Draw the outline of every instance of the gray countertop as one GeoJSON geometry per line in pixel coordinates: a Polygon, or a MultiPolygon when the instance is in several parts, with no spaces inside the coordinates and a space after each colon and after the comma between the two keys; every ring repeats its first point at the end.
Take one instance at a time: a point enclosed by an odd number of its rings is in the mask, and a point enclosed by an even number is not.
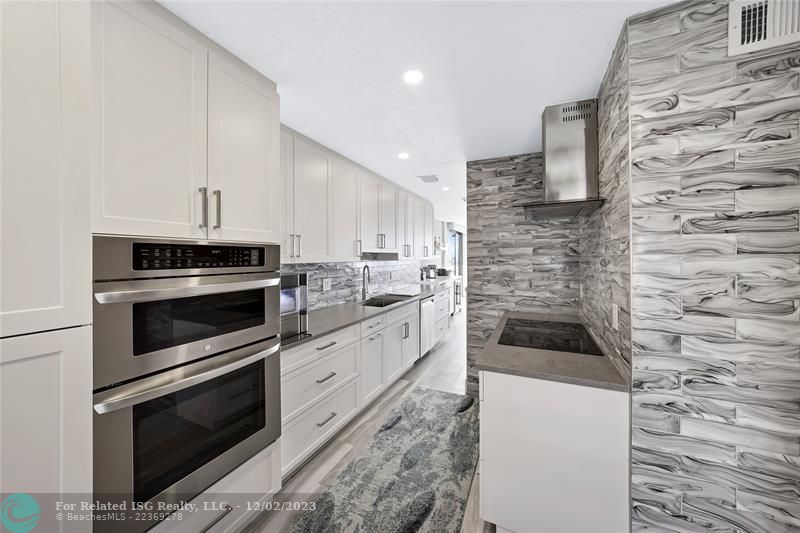
{"type": "MultiPolygon", "coordinates": [[[[418,285],[413,285],[392,292],[392,294],[410,295],[410,299],[384,307],[375,307],[365,306],[358,302],[344,303],[309,312],[308,319],[308,331],[311,335],[285,346],[284,349],[291,349],[326,335],[359,323],[372,317],[401,308],[408,305],[414,304],[443,290],[447,290],[447,287],[440,287],[440,283],[447,282],[448,278],[440,278],[436,280],[430,280],[426,282],[422,282],[418,285]]],[[[368,294],[368,298],[379,296],[379,294],[368,294]]]]}
{"type": "Polygon", "coordinates": [[[501,318],[496,329],[475,363],[475,368],[481,370],[598,388],[627,392],[630,390],[630,384],[618,371],[607,355],[597,356],[524,347],[519,347],[497,344],[508,319],[513,318],[578,323],[582,322],[576,315],[560,314],[516,312],[506,312],[501,318]]]}

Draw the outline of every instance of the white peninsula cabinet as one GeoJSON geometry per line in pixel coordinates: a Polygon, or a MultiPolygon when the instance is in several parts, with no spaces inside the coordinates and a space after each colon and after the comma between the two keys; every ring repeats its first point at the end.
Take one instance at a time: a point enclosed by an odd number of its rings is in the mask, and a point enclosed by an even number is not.
{"type": "Polygon", "coordinates": [[[92,133],[92,231],[96,233],[277,242],[280,236],[281,210],[278,97],[275,85],[154,2],[104,0],[92,3],[92,87],[94,102],[92,133]]]}
{"type": "Polygon", "coordinates": [[[630,398],[626,392],[480,370],[480,517],[497,525],[498,532],[551,532],[574,533],[597,532],[619,533],[629,531],[629,430],[630,398]]]}

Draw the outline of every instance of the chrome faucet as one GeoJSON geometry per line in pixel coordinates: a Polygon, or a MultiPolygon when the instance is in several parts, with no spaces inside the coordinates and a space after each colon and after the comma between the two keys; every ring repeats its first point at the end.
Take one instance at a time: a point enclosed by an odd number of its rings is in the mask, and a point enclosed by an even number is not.
{"type": "Polygon", "coordinates": [[[366,300],[367,296],[367,283],[371,283],[370,274],[370,270],[368,265],[364,265],[362,272],[362,300],[366,300]]]}

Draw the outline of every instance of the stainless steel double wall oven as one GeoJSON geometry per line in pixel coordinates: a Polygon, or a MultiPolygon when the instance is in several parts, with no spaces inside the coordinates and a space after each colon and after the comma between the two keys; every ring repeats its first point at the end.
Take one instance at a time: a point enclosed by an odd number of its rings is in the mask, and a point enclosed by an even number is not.
{"type": "MultiPolygon", "coordinates": [[[[94,480],[95,494],[102,498],[144,502],[174,503],[191,499],[280,437],[280,302],[279,247],[275,245],[177,241],[97,236],[94,240],[94,480]]],[[[95,523],[95,530],[140,531],[153,524],[95,523]]]]}

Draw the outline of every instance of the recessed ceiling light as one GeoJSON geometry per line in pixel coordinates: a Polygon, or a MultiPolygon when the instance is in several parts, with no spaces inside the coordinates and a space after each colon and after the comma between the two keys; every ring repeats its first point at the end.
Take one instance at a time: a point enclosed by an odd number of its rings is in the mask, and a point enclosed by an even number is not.
{"type": "Polygon", "coordinates": [[[450,188],[446,186],[444,187],[442,187],[442,191],[446,192],[450,191],[450,188]]]}
{"type": "Polygon", "coordinates": [[[397,154],[397,157],[402,160],[406,160],[409,159],[410,155],[409,153],[405,152],[401,152],[397,154]]]}
{"type": "Polygon", "coordinates": [[[420,70],[414,69],[404,71],[403,76],[403,80],[408,84],[413,85],[420,84],[424,78],[424,74],[420,70]]]}

